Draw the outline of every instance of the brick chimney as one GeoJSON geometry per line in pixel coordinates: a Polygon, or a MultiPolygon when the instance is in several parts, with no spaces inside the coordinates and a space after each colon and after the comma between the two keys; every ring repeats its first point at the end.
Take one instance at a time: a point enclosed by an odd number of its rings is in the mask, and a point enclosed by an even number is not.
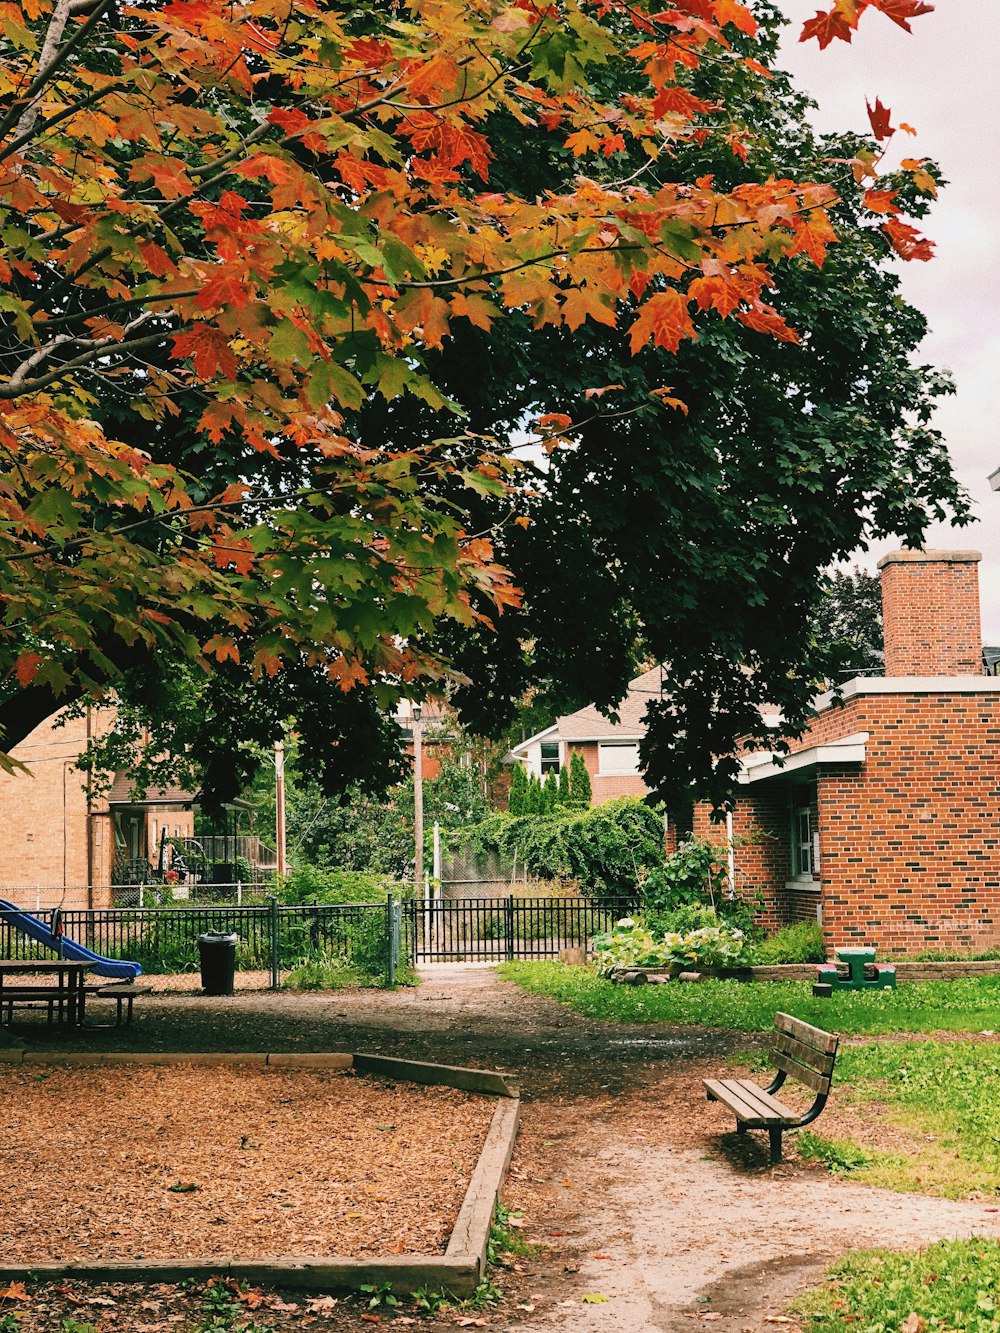
{"type": "Polygon", "coordinates": [[[891,553],[880,560],[886,676],[952,677],[981,675],[983,670],[978,575],[979,551],[901,550],[891,553]]]}

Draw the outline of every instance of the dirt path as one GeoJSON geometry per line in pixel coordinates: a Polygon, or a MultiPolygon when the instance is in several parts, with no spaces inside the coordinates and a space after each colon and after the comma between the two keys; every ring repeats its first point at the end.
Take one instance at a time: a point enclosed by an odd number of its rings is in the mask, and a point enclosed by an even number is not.
{"type": "MultiPolygon", "coordinates": [[[[770,1170],[763,1135],[736,1139],[728,1113],[703,1099],[700,1079],[720,1071],[728,1057],[755,1044],[746,1034],[606,1024],[578,1017],[553,1002],[525,995],[484,967],[429,968],[420,988],[393,993],[277,994],[242,992],[225,1000],[170,993],[146,998],[132,1028],[87,1035],[90,1048],[202,1050],[219,1049],[373,1050],[518,1072],[524,1089],[523,1126],[506,1197],[524,1212],[526,1237],[542,1249],[502,1281],[509,1299],[499,1311],[482,1313],[489,1327],[531,1333],[614,1329],[618,1333],[687,1329],[704,1321],[724,1333],[775,1329],[765,1318],[780,1312],[795,1293],[815,1283],[827,1262],[846,1249],[869,1245],[914,1246],[943,1236],[1000,1235],[1000,1212],[985,1202],[958,1203],[851,1186],[794,1160],[770,1170]],[[610,1298],[589,1304],[584,1296],[610,1298]]],[[[322,1329],[353,1330],[372,1326],[342,1308],[322,1329]]]]}

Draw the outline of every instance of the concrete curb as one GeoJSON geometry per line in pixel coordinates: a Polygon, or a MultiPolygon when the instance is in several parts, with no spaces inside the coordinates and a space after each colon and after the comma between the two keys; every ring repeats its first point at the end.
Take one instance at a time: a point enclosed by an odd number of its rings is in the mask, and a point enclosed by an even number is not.
{"type": "Polygon", "coordinates": [[[489,1238],[494,1213],[512,1155],[520,1122],[516,1080],[502,1074],[377,1056],[327,1052],[307,1053],[100,1053],[0,1051],[0,1064],[73,1067],[109,1065],[260,1064],[294,1068],[348,1069],[500,1096],[487,1135],[444,1255],[376,1256],[362,1259],[334,1256],[305,1259],[220,1257],[172,1261],[71,1262],[10,1265],[0,1262],[0,1281],[49,1280],[60,1278],[128,1283],[205,1280],[213,1276],[228,1276],[255,1283],[311,1290],[351,1289],[388,1282],[396,1293],[412,1291],[422,1287],[461,1298],[472,1294],[485,1274],[489,1238]]]}

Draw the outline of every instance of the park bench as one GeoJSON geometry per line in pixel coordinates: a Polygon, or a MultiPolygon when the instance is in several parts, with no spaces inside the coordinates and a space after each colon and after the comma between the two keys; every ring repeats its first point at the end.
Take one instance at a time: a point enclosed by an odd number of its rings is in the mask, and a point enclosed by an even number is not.
{"type": "Polygon", "coordinates": [[[92,998],[103,1000],[114,1000],[116,1004],[116,1015],[114,1023],[87,1023],[88,1029],[126,1026],[131,1023],[133,1014],[133,1002],[136,997],[151,994],[153,987],[146,985],[137,985],[130,983],[117,983],[108,985],[89,986],[85,988],[88,995],[92,998]]]}
{"type": "Polygon", "coordinates": [[[776,1013],[775,1018],[775,1034],[771,1060],[778,1071],[771,1084],[763,1089],[747,1079],[704,1080],[708,1100],[717,1100],[733,1111],[737,1120],[737,1132],[744,1133],[748,1129],[768,1129],[771,1164],[782,1161],[782,1135],[784,1131],[802,1127],[816,1120],[826,1104],[832,1079],[839,1038],[783,1013],[776,1013]],[[817,1093],[812,1106],[803,1114],[790,1109],[774,1096],[787,1079],[800,1083],[817,1093]]]}

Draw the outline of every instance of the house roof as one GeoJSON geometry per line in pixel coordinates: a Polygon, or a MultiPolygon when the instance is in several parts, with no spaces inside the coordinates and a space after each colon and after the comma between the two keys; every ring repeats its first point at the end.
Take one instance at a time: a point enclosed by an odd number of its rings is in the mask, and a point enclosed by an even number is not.
{"type": "Polygon", "coordinates": [[[576,742],[603,740],[641,740],[647,731],[644,716],[647,706],[652,699],[661,697],[662,669],[658,664],[631,681],[624,698],[617,709],[619,719],[617,723],[604,716],[594,705],[589,705],[567,716],[558,718],[557,727],[560,740],[576,742]]]}
{"type": "Polygon", "coordinates": [[[116,774],[107,796],[108,803],[142,806],[165,805],[191,805],[196,802],[195,794],[173,785],[162,788],[148,788],[143,798],[132,798],[133,776],[123,771],[116,774]]]}

